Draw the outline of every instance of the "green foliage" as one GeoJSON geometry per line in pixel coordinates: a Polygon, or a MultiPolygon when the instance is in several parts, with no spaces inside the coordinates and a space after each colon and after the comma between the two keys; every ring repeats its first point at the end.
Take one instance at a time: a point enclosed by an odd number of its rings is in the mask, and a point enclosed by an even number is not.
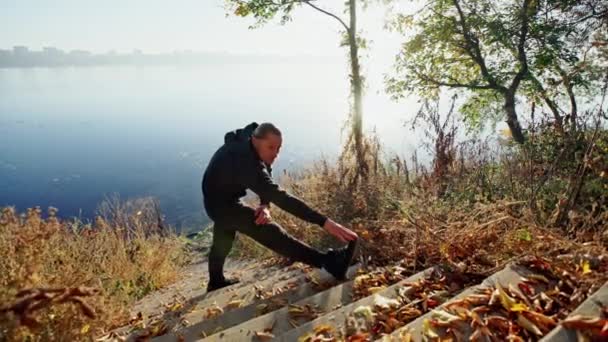
{"type": "Polygon", "coordinates": [[[593,8],[600,13],[607,6],[595,1],[584,2],[545,0],[537,1],[511,0],[498,2],[478,0],[439,0],[426,2],[422,10],[415,15],[399,15],[387,26],[409,37],[396,57],[394,73],[386,78],[387,91],[396,99],[412,94],[427,98],[438,98],[441,88],[449,88],[462,91],[469,97],[462,110],[466,120],[474,130],[480,128],[485,120],[496,120],[503,110],[496,105],[505,101],[500,99],[513,84],[518,71],[526,71],[516,94],[531,102],[547,97],[559,105],[571,105],[568,90],[572,90],[576,96],[594,96],[599,88],[595,82],[602,73],[593,55],[596,49],[591,35],[598,30],[600,19],[592,16],[584,16],[585,11],[593,8]],[[524,55],[519,51],[521,37],[525,37],[522,44],[524,55]],[[528,5],[527,11],[523,11],[524,4],[528,5]]]}
{"type": "Polygon", "coordinates": [[[282,25],[291,20],[291,13],[297,6],[301,6],[303,2],[302,1],[280,0],[270,1],[272,0],[226,0],[227,7],[235,16],[246,17],[251,16],[255,18],[257,24],[252,27],[254,27],[262,25],[275,18],[275,16],[280,15],[280,21],[282,25]]]}
{"type": "Polygon", "coordinates": [[[461,106],[459,110],[465,121],[470,132],[480,132],[485,126],[486,121],[490,120],[492,124],[496,123],[502,118],[503,102],[501,96],[496,91],[490,90],[486,90],[484,91],[474,91],[467,97],[465,102],[461,106]]]}

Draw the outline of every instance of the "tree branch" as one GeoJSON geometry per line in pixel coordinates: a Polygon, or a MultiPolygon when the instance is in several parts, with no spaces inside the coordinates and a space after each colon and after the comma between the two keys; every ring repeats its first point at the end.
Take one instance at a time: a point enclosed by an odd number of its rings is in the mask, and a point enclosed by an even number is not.
{"type": "Polygon", "coordinates": [[[465,16],[458,0],[452,0],[458,12],[460,19],[460,24],[463,32],[462,33],[465,40],[466,47],[466,51],[473,59],[477,63],[480,68],[482,75],[486,80],[492,88],[488,89],[496,89],[502,92],[507,90],[502,86],[497,84],[495,79],[490,73],[487,67],[484,59],[481,52],[478,41],[473,37],[471,36],[471,32],[467,26],[465,16]]]}
{"type": "Polygon", "coordinates": [[[415,71],[414,72],[419,78],[423,80],[431,83],[438,86],[442,86],[460,88],[464,88],[482,90],[499,90],[496,86],[488,84],[489,85],[482,85],[470,83],[466,83],[452,82],[454,83],[439,81],[433,78],[415,71]]]}
{"type": "Polygon", "coordinates": [[[531,0],[524,0],[522,11],[522,21],[518,44],[517,49],[517,57],[520,64],[520,69],[514,78],[508,90],[514,91],[517,89],[521,81],[526,75],[528,72],[528,66],[526,53],[525,48],[525,43],[527,39],[528,27],[528,18],[529,20],[528,11],[531,0]]]}
{"type": "Polygon", "coordinates": [[[348,31],[346,32],[350,32],[350,28],[349,27],[343,20],[334,14],[318,7],[313,4],[312,4],[310,0],[305,0],[303,2],[315,9],[335,19],[340,22],[340,24],[348,31]]]}
{"type": "Polygon", "coordinates": [[[540,94],[540,96],[545,102],[553,114],[556,121],[557,127],[561,130],[563,126],[562,123],[563,122],[561,112],[563,112],[555,102],[551,99],[549,97],[546,90],[543,86],[541,82],[533,75],[529,74],[530,79],[532,83],[537,89],[540,94]]]}

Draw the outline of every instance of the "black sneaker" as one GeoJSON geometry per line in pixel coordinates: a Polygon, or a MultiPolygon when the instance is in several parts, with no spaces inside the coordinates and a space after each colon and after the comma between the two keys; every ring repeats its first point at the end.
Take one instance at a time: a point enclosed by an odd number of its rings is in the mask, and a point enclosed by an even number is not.
{"type": "Polygon", "coordinates": [[[207,292],[215,291],[216,290],[232,285],[239,283],[241,281],[237,278],[231,278],[225,279],[225,278],[218,281],[209,281],[208,285],[207,286],[207,292]]]}
{"type": "Polygon", "coordinates": [[[353,258],[358,242],[358,239],[349,242],[348,246],[337,250],[330,249],[328,250],[323,263],[323,268],[329,272],[332,276],[338,280],[345,280],[347,271],[350,265],[354,264],[355,260],[353,258]]]}

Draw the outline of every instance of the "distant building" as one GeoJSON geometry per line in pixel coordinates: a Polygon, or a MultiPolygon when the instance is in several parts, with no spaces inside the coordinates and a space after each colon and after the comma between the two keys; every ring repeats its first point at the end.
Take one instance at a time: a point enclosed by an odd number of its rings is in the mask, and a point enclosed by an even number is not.
{"type": "Polygon", "coordinates": [[[92,55],[91,52],[83,50],[73,50],[68,54],[73,57],[89,57],[92,55]]]}
{"type": "Polygon", "coordinates": [[[61,56],[65,53],[63,51],[54,47],[45,47],[44,46],[43,51],[46,56],[54,57],[61,56]]]}
{"type": "Polygon", "coordinates": [[[16,56],[24,56],[28,54],[29,52],[29,51],[28,47],[24,46],[14,46],[13,49],[13,54],[16,56]]]}

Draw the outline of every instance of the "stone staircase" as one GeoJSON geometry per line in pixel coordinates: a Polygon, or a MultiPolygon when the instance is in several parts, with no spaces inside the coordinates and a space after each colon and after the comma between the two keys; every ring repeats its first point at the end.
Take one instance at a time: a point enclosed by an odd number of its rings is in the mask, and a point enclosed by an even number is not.
{"type": "MultiPolygon", "coordinates": [[[[569,286],[567,279],[550,276],[539,262],[519,262],[509,264],[488,277],[458,272],[457,270],[439,266],[415,272],[404,265],[397,265],[364,272],[359,264],[350,267],[347,281],[337,282],[326,271],[295,265],[258,274],[253,265],[254,276],[230,287],[206,294],[203,288],[190,294],[190,298],[163,318],[163,326],[151,336],[132,331],[126,340],[179,341],[438,341],[449,335],[455,341],[508,341],[505,330],[525,337],[520,341],[578,341],[577,333],[562,326],[560,322],[576,315],[600,317],[608,305],[608,283],[588,289],[589,295],[582,296],[579,302],[574,297],[582,294],[562,292],[569,286]],[[565,302],[568,298],[579,305],[573,312],[550,315],[552,305],[565,302]],[[547,315],[543,316],[534,313],[543,309],[547,315]]],[[[590,341],[608,341],[608,336],[598,337],[590,341]]]]}

